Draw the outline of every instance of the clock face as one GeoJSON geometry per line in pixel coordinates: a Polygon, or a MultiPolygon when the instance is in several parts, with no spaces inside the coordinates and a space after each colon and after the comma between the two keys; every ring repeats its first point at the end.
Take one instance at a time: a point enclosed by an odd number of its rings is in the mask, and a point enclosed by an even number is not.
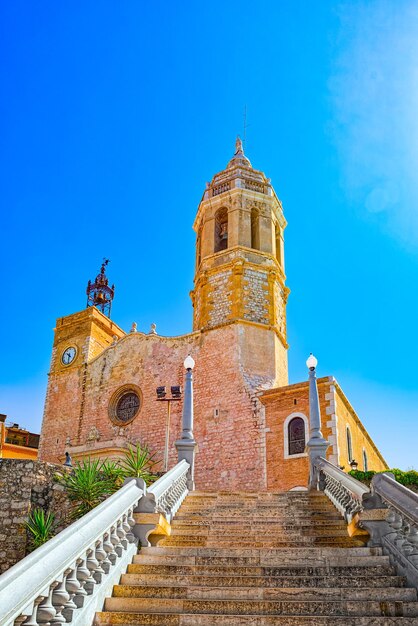
{"type": "Polygon", "coordinates": [[[73,362],[74,358],[75,360],[76,352],[77,352],[75,347],[68,347],[63,353],[61,358],[62,362],[64,365],[68,365],[73,362]]]}

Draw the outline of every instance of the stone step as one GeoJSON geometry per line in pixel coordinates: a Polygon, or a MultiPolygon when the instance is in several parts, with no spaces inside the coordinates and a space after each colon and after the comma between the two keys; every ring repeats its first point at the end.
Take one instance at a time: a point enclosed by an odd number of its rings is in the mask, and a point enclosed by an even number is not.
{"type": "Polygon", "coordinates": [[[240,615],[260,614],[265,615],[310,615],[391,616],[406,616],[410,617],[418,615],[418,605],[414,602],[375,601],[371,600],[356,601],[348,600],[284,600],[280,601],[270,600],[213,600],[152,598],[118,597],[105,598],[104,611],[152,613],[187,613],[196,614],[207,613],[223,615],[233,614],[240,615]]]}
{"type": "Polygon", "coordinates": [[[263,511],[258,513],[254,513],[250,511],[238,510],[233,512],[225,513],[215,512],[217,513],[210,512],[206,513],[197,511],[185,513],[180,510],[176,515],[176,520],[191,519],[203,519],[210,522],[227,521],[234,521],[240,518],[248,522],[260,520],[262,522],[269,520],[273,522],[285,522],[289,524],[296,523],[300,521],[311,521],[316,519],[327,520],[334,520],[339,521],[343,518],[335,511],[327,512],[318,512],[304,511],[294,515],[276,515],[271,513],[271,511],[263,511]]]}
{"type": "MultiPolygon", "coordinates": [[[[229,548],[225,549],[221,548],[187,547],[172,547],[168,546],[164,547],[157,546],[157,547],[141,547],[137,555],[161,555],[194,556],[225,556],[230,558],[245,556],[276,556],[282,560],[288,557],[295,557],[295,550],[291,548],[283,548],[273,549],[267,548],[261,549],[245,548],[229,548]]],[[[383,552],[382,548],[378,547],[333,548],[323,547],[310,547],[297,550],[297,557],[301,560],[312,557],[316,558],[323,557],[350,557],[381,556],[383,552]]]]}
{"type": "Polygon", "coordinates": [[[278,511],[295,510],[302,506],[304,506],[315,511],[330,511],[335,510],[331,502],[314,502],[298,503],[294,502],[290,503],[284,502],[236,502],[209,502],[203,505],[201,502],[189,502],[185,501],[180,508],[183,511],[222,511],[220,510],[231,511],[245,509],[253,511],[269,510],[270,509],[278,511]]]}
{"type": "Polygon", "coordinates": [[[327,565],[310,566],[302,565],[262,566],[188,565],[178,564],[174,565],[160,564],[149,564],[133,563],[128,565],[127,572],[133,574],[149,574],[171,576],[175,575],[230,576],[283,576],[303,577],[310,576],[325,576],[329,575],[340,576],[371,576],[394,575],[394,570],[387,562],[383,564],[377,563],[373,565],[369,563],[350,565],[327,565]]]}
{"type": "Polygon", "coordinates": [[[131,573],[123,574],[120,581],[122,585],[161,586],[195,586],[206,587],[219,586],[225,589],[230,587],[291,588],[343,588],[347,587],[352,588],[374,587],[382,590],[387,587],[402,587],[406,584],[404,577],[386,575],[370,577],[366,575],[337,575],[329,574],[321,575],[307,574],[301,577],[297,572],[292,575],[284,576],[249,575],[243,576],[232,574],[228,576],[223,574],[217,575],[189,575],[181,574],[177,575],[157,574],[137,574],[131,573]]]}
{"type": "Polygon", "coordinates": [[[388,601],[413,602],[417,600],[417,593],[415,589],[400,587],[387,587],[383,589],[374,587],[352,587],[338,588],[324,587],[320,588],[302,587],[289,588],[285,587],[231,587],[225,588],[221,586],[162,586],[132,585],[120,584],[113,587],[113,596],[120,598],[124,597],[143,598],[194,599],[203,600],[208,599],[231,600],[287,600],[310,601],[346,600],[357,601],[388,601]]]}
{"type": "Polygon", "coordinates": [[[282,539],[296,540],[301,536],[325,536],[332,537],[336,536],[347,537],[347,527],[339,528],[331,528],[319,529],[307,527],[303,530],[297,529],[286,531],[279,528],[272,528],[260,530],[251,526],[251,528],[231,534],[231,529],[226,530],[228,534],[210,526],[184,528],[173,525],[171,529],[171,536],[200,536],[223,537],[228,540],[232,540],[237,537],[241,537],[244,532],[246,537],[252,537],[255,539],[259,537],[261,533],[269,531],[268,533],[269,537],[273,537],[278,540],[282,539]]]}
{"type": "Polygon", "coordinates": [[[194,546],[221,547],[266,548],[264,547],[278,548],[295,547],[293,548],[305,547],[311,545],[337,547],[346,547],[355,546],[360,547],[364,545],[362,541],[348,537],[304,537],[300,536],[294,540],[288,540],[284,538],[282,541],[268,538],[249,539],[245,541],[238,538],[233,538],[229,540],[222,538],[222,540],[203,536],[172,536],[161,540],[158,544],[160,546],[194,546]]]}
{"type": "Polygon", "coordinates": [[[101,612],[96,614],[95,626],[223,626],[417,626],[416,617],[353,617],[332,615],[328,616],[294,616],[242,615],[184,614],[161,615],[163,614],[115,613],[101,612]]]}
{"type": "Polygon", "coordinates": [[[283,499],[297,499],[301,498],[318,499],[324,499],[324,493],[316,491],[280,492],[210,492],[194,491],[189,493],[187,499],[210,498],[229,498],[234,500],[241,497],[244,498],[270,499],[274,498],[283,499]]]}
{"type": "MultiPolygon", "coordinates": [[[[292,558],[291,556],[284,558],[272,555],[258,556],[246,556],[241,557],[235,556],[187,556],[165,555],[161,556],[155,555],[142,555],[133,561],[141,565],[200,565],[205,566],[207,565],[233,567],[241,566],[248,567],[254,566],[265,567],[276,567],[284,565],[295,567],[302,565],[309,567],[324,567],[327,565],[346,565],[346,561],[350,557],[329,559],[311,556],[301,560],[299,556],[294,553],[292,558]]],[[[355,557],[350,560],[352,565],[356,565],[362,560],[355,557]]]]}
{"type": "Polygon", "coordinates": [[[282,551],[276,552],[268,551],[258,554],[254,551],[252,555],[239,555],[237,551],[229,556],[214,554],[211,550],[207,550],[206,554],[188,555],[169,554],[149,553],[134,555],[133,564],[147,565],[157,565],[218,566],[232,567],[241,566],[277,567],[281,566],[292,567],[356,566],[360,564],[364,566],[389,565],[389,558],[384,556],[376,556],[372,555],[358,556],[340,555],[338,551],[325,555],[310,554],[303,556],[297,551],[282,551]]]}
{"type": "MultiPolygon", "coordinates": [[[[187,517],[175,518],[172,523],[172,526],[180,527],[205,526],[211,526],[217,528],[234,528],[247,529],[247,523],[235,517],[231,520],[219,519],[210,519],[203,516],[199,517],[187,517]]],[[[300,518],[291,522],[287,519],[280,521],[273,519],[273,523],[283,528],[294,528],[296,522],[300,527],[307,526],[317,528],[327,527],[343,528],[347,528],[347,525],[343,519],[335,519],[331,518],[321,519],[323,518],[313,520],[310,518],[300,518]]],[[[250,526],[256,526],[260,528],[264,528],[271,525],[272,522],[267,518],[262,519],[254,518],[254,522],[250,526]]]]}

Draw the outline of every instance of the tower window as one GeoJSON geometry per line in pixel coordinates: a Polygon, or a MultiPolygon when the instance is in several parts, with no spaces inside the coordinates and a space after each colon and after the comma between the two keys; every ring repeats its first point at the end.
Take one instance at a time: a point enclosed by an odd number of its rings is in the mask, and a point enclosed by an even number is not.
{"type": "Polygon", "coordinates": [[[214,252],[217,252],[228,249],[228,216],[227,209],[223,208],[218,210],[215,217],[215,241],[214,252]]]}
{"type": "Polygon", "coordinates": [[[251,248],[259,250],[260,248],[259,224],[259,215],[258,210],[252,209],[251,214],[251,248]]]}
{"type": "Polygon", "coordinates": [[[197,250],[197,269],[199,268],[201,261],[202,236],[203,225],[202,227],[202,224],[199,228],[198,233],[196,246],[197,250]]]}
{"type": "Polygon", "coordinates": [[[288,455],[302,454],[305,449],[305,425],[304,420],[300,417],[295,417],[289,422],[288,427],[288,442],[289,448],[288,455]]]}
{"type": "Polygon", "coordinates": [[[281,263],[281,244],[282,246],[280,228],[277,223],[276,225],[275,223],[275,252],[276,260],[277,260],[280,265],[281,263]]]}
{"type": "Polygon", "coordinates": [[[365,449],[363,449],[363,467],[365,472],[369,471],[368,470],[368,461],[367,454],[365,449]]]}
{"type": "Polygon", "coordinates": [[[349,464],[353,459],[352,450],[352,444],[351,433],[349,428],[348,425],[346,430],[347,444],[347,450],[348,460],[349,464]]]}

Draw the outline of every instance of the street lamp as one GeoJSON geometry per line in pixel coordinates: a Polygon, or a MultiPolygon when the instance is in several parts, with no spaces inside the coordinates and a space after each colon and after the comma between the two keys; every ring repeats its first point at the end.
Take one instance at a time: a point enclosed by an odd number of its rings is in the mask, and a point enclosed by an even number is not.
{"type": "Polygon", "coordinates": [[[353,458],[350,463],[350,466],[352,471],[356,471],[358,467],[358,464],[353,458]]]}
{"type": "Polygon", "coordinates": [[[156,388],[157,401],[163,401],[167,402],[167,409],[166,428],[165,437],[164,460],[164,464],[163,466],[164,472],[168,472],[169,446],[170,427],[171,415],[171,402],[181,400],[182,391],[181,386],[171,386],[170,389],[171,393],[171,397],[167,397],[167,392],[165,386],[161,386],[156,388]]]}
{"type": "Polygon", "coordinates": [[[310,429],[310,437],[306,446],[308,451],[310,472],[309,481],[309,489],[316,489],[317,477],[315,467],[316,460],[321,457],[325,458],[327,449],[330,444],[324,438],[321,431],[321,423],[320,408],[316,376],[316,367],[318,362],[315,356],[311,353],[306,362],[309,372],[309,407],[310,429]]]}
{"type": "Polygon", "coordinates": [[[194,360],[189,354],[184,361],[184,367],[186,371],[185,378],[184,394],[182,420],[182,429],[181,438],[175,443],[178,453],[178,461],[186,460],[190,466],[187,484],[189,490],[194,490],[194,459],[197,445],[193,433],[194,408],[193,401],[193,369],[195,365],[194,360]]]}

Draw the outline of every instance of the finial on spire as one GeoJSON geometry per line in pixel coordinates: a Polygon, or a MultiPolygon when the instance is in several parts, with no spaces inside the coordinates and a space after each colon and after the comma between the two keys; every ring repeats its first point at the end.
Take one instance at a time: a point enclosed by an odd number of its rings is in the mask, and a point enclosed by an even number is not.
{"type": "Polygon", "coordinates": [[[237,137],[235,147],[236,148],[235,155],[239,154],[243,154],[243,146],[241,138],[238,135],[237,137]]]}

